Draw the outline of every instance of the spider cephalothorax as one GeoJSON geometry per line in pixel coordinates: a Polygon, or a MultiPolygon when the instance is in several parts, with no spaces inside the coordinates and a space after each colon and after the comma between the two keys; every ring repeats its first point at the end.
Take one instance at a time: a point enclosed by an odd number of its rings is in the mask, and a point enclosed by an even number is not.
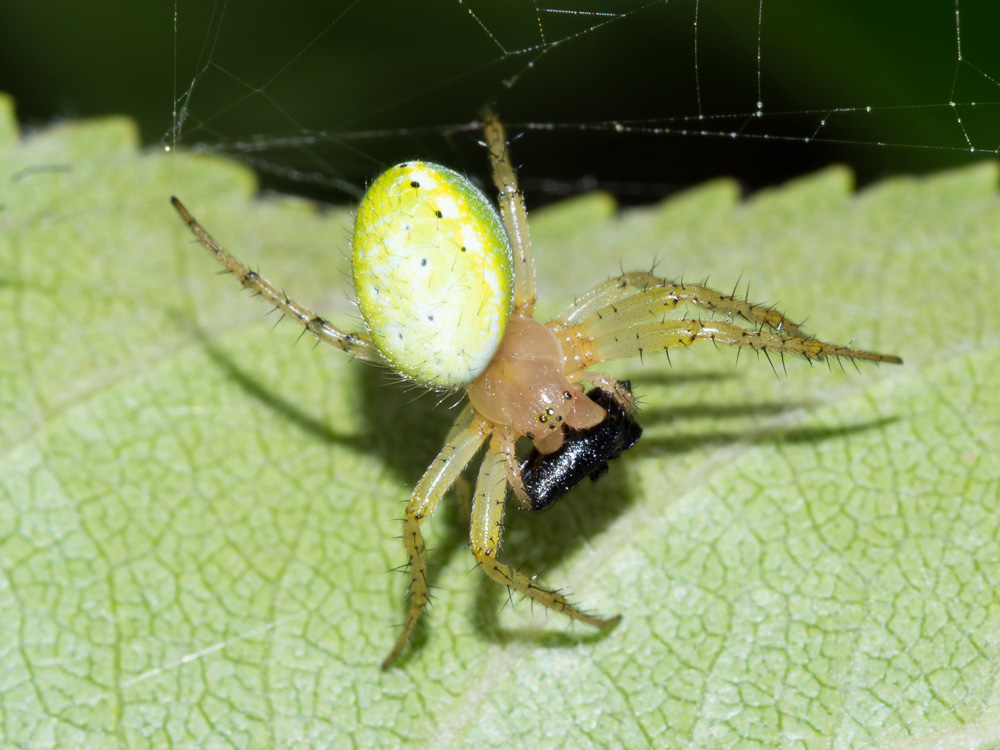
{"type": "Polygon", "coordinates": [[[507,488],[525,510],[545,508],[583,479],[599,475],[611,460],[635,443],[641,431],[634,419],[635,403],[628,383],[589,369],[600,362],[693,344],[701,339],[814,360],[829,357],[900,364],[900,358],[833,345],[811,338],[782,314],[700,285],[677,283],[643,272],[626,273],[597,285],[546,325],[534,320],[534,272],[526,215],[501,124],[491,112],[485,114],[484,130],[500,211],[466,178],[442,166],[415,161],[398,164],[374,180],[360,205],[354,233],[353,278],[366,333],[342,332],[233,258],[198,224],[175,197],[171,202],[200,241],[247,287],[302,324],[317,339],[361,359],[389,365],[406,378],[430,388],[467,391],[468,402],[455,421],[448,440],[416,486],[404,513],[403,534],[411,578],[409,612],[383,668],[392,664],[402,652],[429,600],[426,553],[420,528],[484,443],[488,445],[479,471],[470,516],[470,549],[487,576],[544,606],[600,628],[612,628],[621,617],[594,617],[499,558],[507,488]],[[721,319],[665,318],[665,313],[691,305],[719,314],[721,319]],[[534,453],[521,463],[515,445],[521,437],[533,441],[534,453]]]}

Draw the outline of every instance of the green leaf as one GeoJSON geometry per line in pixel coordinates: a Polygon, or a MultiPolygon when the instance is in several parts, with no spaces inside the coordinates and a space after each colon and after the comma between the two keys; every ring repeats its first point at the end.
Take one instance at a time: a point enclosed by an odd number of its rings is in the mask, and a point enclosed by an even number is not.
{"type": "Polygon", "coordinates": [[[994,747],[1000,740],[1000,528],[1000,381],[997,168],[992,163],[923,180],[896,179],[853,194],[850,175],[836,168],[742,202],[733,183],[711,183],[650,209],[619,212],[606,195],[587,195],[531,216],[543,317],[620,269],[647,268],[728,289],[750,285],[750,297],[774,302],[822,338],[904,356],[904,367],[786,366],[706,346],[614,365],[642,398],[645,437],[599,483],[585,485],[545,515],[509,514],[505,554],[599,613],[625,615],[616,631],[601,634],[509,599],[473,567],[456,502],[446,502],[427,526],[436,599],[426,627],[396,669],[378,671],[404,613],[405,576],[384,574],[404,562],[397,518],[411,488],[442,442],[453,411],[394,383],[392,376],[305,341],[292,323],[278,325],[194,242],[167,202],[175,192],[227,248],[342,325],[354,325],[346,263],[351,215],[287,198],[255,198],[252,174],[217,158],[138,151],[134,127],[121,119],[66,124],[19,138],[8,100],[0,108],[0,621],[0,743],[5,747],[560,747],[994,747]]]}

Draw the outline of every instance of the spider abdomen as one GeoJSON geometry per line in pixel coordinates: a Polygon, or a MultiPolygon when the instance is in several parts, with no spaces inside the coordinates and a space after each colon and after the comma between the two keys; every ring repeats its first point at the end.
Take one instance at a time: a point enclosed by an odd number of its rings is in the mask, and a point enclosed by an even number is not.
{"type": "Polygon", "coordinates": [[[376,348],[395,369],[412,380],[435,388],[454,389],[467,385],[483,372],[500,346],[513,305],[513,270],[511,246],[499,216],[486,196],[465,177],[440,165],[413,161],[390,168],[372,182],[359,207],[353,238],[353,273],[359,308],[376,348]]]}

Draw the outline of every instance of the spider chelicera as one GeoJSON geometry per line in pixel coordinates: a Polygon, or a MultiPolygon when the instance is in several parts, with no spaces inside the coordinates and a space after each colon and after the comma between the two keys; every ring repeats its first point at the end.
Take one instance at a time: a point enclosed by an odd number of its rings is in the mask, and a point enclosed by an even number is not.
{"type": "Polygon", "coordinates": [[[588,475],[595,478],[642,433],[635,421],[636,405],[628,383],[589,369],[598,363],[708,341],[814,360],[830,357],[901,364],[899,357],[852,349],[811,338],[780,312],[700,285],[673,282],[646,272],[626,273],[595,286],[547,324],[534,320],[535,280],[526,214],[502,125],[492,112],[485,112],[483,128],[500,211],[466,178],[439,165],[411,161],[391,168],[372,183],[359,208],[353,239],[353,275],[366,333],[341,332],[227,253],[174,197],[171,202],[201,243],[245,286],[302,325],[320,341],[360,359],[386,364],[412,381],[437,390],[465,390],[469,401],[455,420],[450,436],[413,491],[403,517],[403,540],[408,557],[410,605],[401,632],[382,666],[386,669],[400,656],[429,600],[426,552],[420,528],[484,443],[488,443],[475,486],[470,519],[470,548],[479,566],[491,578],[543,606],[599,628],[614,628],[621,616],[601,618],[582,611],[563,596],[499,560],[508,487],[523,510],[543,509],[588,475]],[[665,319],[665,314],[682,306],[706,309],[721,319],[665,319]],[[533,442],[532,455],[520,462],[515,447],[521,437],[533,442]],[[585,394],[584,381],[594,387],[585,394]]]}

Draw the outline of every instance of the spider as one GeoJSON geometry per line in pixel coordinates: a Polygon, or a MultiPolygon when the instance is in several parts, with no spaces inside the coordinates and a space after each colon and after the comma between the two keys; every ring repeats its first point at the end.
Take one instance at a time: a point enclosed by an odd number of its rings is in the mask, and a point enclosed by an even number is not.
{"type": "Polygon", "coordinates": [[[417,484],[404,512],[402,537],[408,559],[410,603],[403,627],[381,668],[386,669],[401,655],[429,601],[427,558],[421,527],[485,442],[487,446],[475,486],[470,517],[470,549],[480,568],[494,581],[543,606],[603,630],[613,628],[622,618],[593,616],[499,558],[508,487],[521,509],[543,509],[586,476],[596,477],[642,433],[635,421],[636,405],[629,384],[591,369],[601,362],[710,341],[758,351],[801,356],[810,361],[829,357],[901,364],[901,358],[839,346],[812,338],[780,312],[697,284],[679,283],[644,272],[625,273],[595,286],[547,324],[534,320],[535,280],[526,213],[502,124],[487,110],[482,125],[500,212],[468,179],[443,166],[413,161],[396,165],[374,180],[360,203],[353,236],[353,277],[365,333],[342,332],[227,253],[174,197],[172,204],[197,238],[244,286],[302,325],[320,341],[362,360],[386,364],[412,382],[441,391],[465,390],[469,400],[456,419],[445,444],[417,484]],[[665,314],[683,306],[700,308],[719,315],[720,319],[665,318],[665,314]],[[522,437],[534,443],[532,456],[520,463],[515,446],[522,437]]]}

